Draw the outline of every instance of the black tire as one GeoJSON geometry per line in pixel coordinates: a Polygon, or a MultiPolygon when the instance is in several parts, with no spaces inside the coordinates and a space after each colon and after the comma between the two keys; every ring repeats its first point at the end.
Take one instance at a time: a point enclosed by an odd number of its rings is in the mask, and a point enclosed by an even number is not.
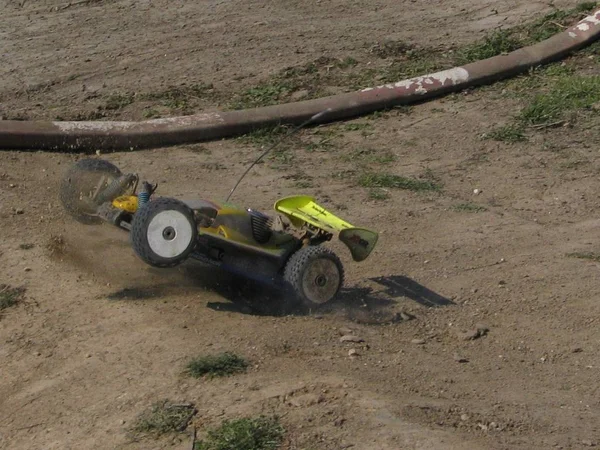
{"type": "Polygon", "coordinates": [[[92,194],[101,182],[105,188],[122,174],[119,168],[108,161],[100,159],[82,159],[72,166],[66,173],[61,183],[59,196],[62,204],[65,209],[74,219],[83,224],[90,225],[102,223],[102,219],[94,215],[98,205],[95,205],[91,198],[92,194]]]}
{"type": "Polygon", "coordinates": [[[325,247],[315,246],[309,246],[299,250],[290,257],[284,269],[284,279],[298,297],[306,304],[310,306],[317,306],[328,302],[336,296],[344,282],[344,270],[340,259],[335,253],[325,247]]]}
{"type": "Polygon", "coordinates": [[[132,246],[138,257],[151,266],[161,268],[175,267],[185,261],[193,250],[197,241],[198,232],[193,211],[181,201],[170,198],[158,198],[141,206],[134,215],[130,234],[132,246]]]}

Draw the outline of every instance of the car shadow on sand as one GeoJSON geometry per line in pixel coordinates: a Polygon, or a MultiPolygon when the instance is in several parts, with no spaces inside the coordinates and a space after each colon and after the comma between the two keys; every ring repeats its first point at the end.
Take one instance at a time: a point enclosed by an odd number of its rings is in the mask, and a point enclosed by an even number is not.
{"type": "Polygon", "coordinates": [[[196,292],[199,288],[215,294],[223,300],[209,301],[206,307],[219,311],[253,315],[278,317],[291,315],[300,316],[311,316],[342,315],[353,321],[372,324],[392,323],[410,318],[408,313],[401,311],[413,301],[425,308],[433,308],[455,305],[451,300],[437,293],[406,276],[398,275],[376,277],[365,280],[364,286],[353,286],[342,288],[335,300],[324,305],[311,308],[296,300],[292,294],[267,284],[257,282],[210,267],[196,264],[187,264],[177,269],[160,269],[152,279],[161,282],[125,287],[106,296],[111,300],[151,300],[183,292],[196,292]]]}
{"type": "Polygon", "coordinates": [[[383,292],[391,298],[406,297],[426,307],[438,307],[454,305],[455,303],[451,300],[431,290],[408,277],[399,275],[371,278],[370,280],[385,288],[383,292]]]}
{"type": "Polygon", "coordinates": [[[324,305],[310,308],[294,299],[292,295],[271,287],[244,280],[227,290],[222,287],[215,289],[228,302],[209,302],[207,307],[216,310],[264,316],[305,315],[321,316],[340,314],[351,320],[367,324],[381,324],[397,322],[411,318],[410,314],[400,311],[403,306],[407,306],[407,300],[413,301],[426,308],[434,308],[455,305],[451,300],[431,290],[406,276],[395,275],[368,279],[375,286],[353,286],[342,289],[334,301],[324,305]]]}

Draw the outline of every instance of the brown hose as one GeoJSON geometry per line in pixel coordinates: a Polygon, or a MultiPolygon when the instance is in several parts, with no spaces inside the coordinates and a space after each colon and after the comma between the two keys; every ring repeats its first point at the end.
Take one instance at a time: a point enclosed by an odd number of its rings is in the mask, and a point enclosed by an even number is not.
{"type": "Polygon", "coordinates": [[[106,150],[150,148],[211,140],[242,134],[257,128],[279,124],[297,124],[330,107],[332,111],[320,119],[320,123],[355,117],[397,105],[406,105],[522,73],[533,67],[560,59],[566,55],[591,43],[600,36],[600,10],[568,29],[542,42],[502,55],[436,73],[350,93],[299,102],[245,110],[201,114],[136,122],[46,122],[0,121],[0,149],[39,149],[84,151],[101,149],[106,150]]]}

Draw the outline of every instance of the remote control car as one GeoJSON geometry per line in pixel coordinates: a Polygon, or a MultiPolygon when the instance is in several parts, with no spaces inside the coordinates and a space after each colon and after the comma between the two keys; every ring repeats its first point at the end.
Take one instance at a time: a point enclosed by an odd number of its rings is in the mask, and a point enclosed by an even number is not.
{"type": "Polygon", "coordinates": [[[267,281],[282,287],[291,287],[298,297],[310,305],[322,304],[334,298],[343,284],[344,274],[342,263],[337,255],[321,245],[336,236],[348,247],[354,261],[364,261],[369,255],[378,241],[378,234],[364,228],[357,228],[332,214],[308,196],[294,196],[281,199],[275,203],[274,212],[269,213],[201,199],[181,200],[153,196],[157,187],[145,181],[141,183],[137,173],[123,173],[112,163],[99,159],[82,159],[69,169],[60,188],[61,202],[68,213],[81,223],[92,224],[107,222],[130,232],[131,245],[139,258],[151,266],[162,268],[174,267],[190,257],[259,281],[267,281]]]}

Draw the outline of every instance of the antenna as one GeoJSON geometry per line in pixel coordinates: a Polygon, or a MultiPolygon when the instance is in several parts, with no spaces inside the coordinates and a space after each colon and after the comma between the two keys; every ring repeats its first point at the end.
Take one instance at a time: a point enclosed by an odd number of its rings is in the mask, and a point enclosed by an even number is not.
{"type": "Polygon", "coordinates": [[[329,108],[314,115],[296,127],[291,130],[280,139],[274,144],[266,150],[252,163],[242,175],[235,185],[231,190],[226,200],[227,203],[231,197],[233,193],[244,178],[251,169],[265,156],[271,151],[283,142],[283,141],[299,131],[301,129],[314,122],[319,119],[326,114],[333,110],[329,108]]]}

